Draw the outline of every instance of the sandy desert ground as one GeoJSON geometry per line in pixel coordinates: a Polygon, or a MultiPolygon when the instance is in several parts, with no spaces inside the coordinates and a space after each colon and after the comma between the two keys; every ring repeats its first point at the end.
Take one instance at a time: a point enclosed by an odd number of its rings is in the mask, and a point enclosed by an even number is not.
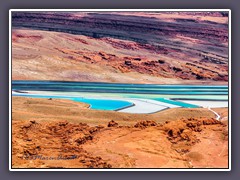
{"type": "Polygon", "coordinates": [[[144,115],[123,113],[108,111],[100,111],[88,109],[88,105],[67,100],[27,98],[21,97],[13,97],[12,122],[12,141],[13,145],[12,158],[12,164],[13,168],[154,168],[228,168],[228,121],[227,108],[214,109],[221,114],[222,121],[215,120],[215,115],[208,110],[203,108],[193,109],[175,108],[153,114],[148,114],[144,115]],[[45,158],[61,158],[50,160],[45,158]]]}

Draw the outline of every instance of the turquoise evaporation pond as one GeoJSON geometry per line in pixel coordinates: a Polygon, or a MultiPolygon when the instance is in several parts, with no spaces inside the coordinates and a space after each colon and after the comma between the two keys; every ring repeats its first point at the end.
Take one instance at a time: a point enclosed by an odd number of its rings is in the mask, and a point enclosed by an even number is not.
{"type": "Polygon", "coordinates": [[[77,82],[70,82],[48,81],[12,81],[12,86],[13,90],[26,91],[49,91],[57,93],[66,93],[66,95],[47,95],[25,94],[17,95],[20,96],[36,97],[45,98],[49,98],[70,99],[79,102],[83,102],[89,104],[91,109],[110,110],[115,110],[125,108],[134,104],[123,100],[93,99],[95,98],[82,98],[70,96],[72,92],[77,92],[81,93],[81,96],[94,94],[99,96],[108,97],[139,98],[156,100],[158,101],[176,105],[183,107],[191,108],[200,107],[198,106],[178,101],[177,99],[202,100],[228,100],[228,86],[196,85],[168,85],[146,84],[128,84],[106,83],[77,82]]]}
{"type": "Polygon", "coordinates": [[[26,91],[24,90],[31,91],[43,91],[66,92],[77,92],[110,93],[120,93],[124,94],[128,93],[135,94],[141,94],[176,95],[215,95],[213,96],[220,95],[228,95],[228,86],[198,85],[168,85],[146,84],[123,84],[111,83],[77,82],[73,82],[51,81],[12,81],[12,86],[13,90],[26,91]]]}
{"type": "Polygon", "coordinates": [[[96,99],[92,99],[80,98],[70,98],[73,100],[77,102],[81,102],[86,103],[91,105],[90,107],[91,109],[106,110],[117,110],[128,107],[133,105],[134,104],[127,101],[115,100],[96,99]]]}
{"type": "Polygon", "coordinates": [[[129,107],[133,105],[134,104],[127,101],[115,100],[96,99],[84,98],[80,98],[65,96],[51,96],[47,95],[25,94],[13,95],[14,96],[22,96],[26,97],[41,98],[49,98],[66,99],[73,100],[73,101],[85,103],[89,104],[91,109],[102,110],[110,110],[115,111],[124,108],[129,107]]]}
{"type": "MultiPolygon", "coordinates": [[[[76,97],[52,95],[46,95],[28,94],[20,94],[12,96],[20,96],[38,98],[47,98],[66,99],[73,100],[73,101],[85,103],[89,104],[91,109],[102,110],[110,110],[114,111],[132,106],[134,104],[127,101],[117,100],[96,99],[84,98],[80,97],[76,97]]],[[[200,107],[196,105],[183,102],[172,100],[164,98],[151,98],[153,99],[162,102],[171,104],[176,105],[187,108],[197,108],[200,107]]]]}
{"type": "Polygon", "coordinates": [[[187,108],[197,108],[200,107],[196,105],[183,102],[177,101],[172,100],[163,98],[152,98],[155,100],[166,103],[176,105],[187,108]]]}

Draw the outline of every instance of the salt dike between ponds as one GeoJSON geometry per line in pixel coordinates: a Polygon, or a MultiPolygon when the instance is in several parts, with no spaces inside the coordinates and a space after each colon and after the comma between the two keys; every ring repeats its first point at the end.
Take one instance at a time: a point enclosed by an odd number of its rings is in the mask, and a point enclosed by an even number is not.
{"type": "Polygon", "coordinates": [[[208,108],[211,112],[211,108],[228,107],[228,86],[210,85],[169,85],[147,84],[129,84],[107,83],[77,82],[57,81],[12,81],[12,96],[20,96],[36,98],[49,98],[68,99],[89,104],[91,109],[102,110],[110,110],[128,113],[138,113],[146,114],[153,113],[170,108],[200,108],[198,107],[208,108]]]}

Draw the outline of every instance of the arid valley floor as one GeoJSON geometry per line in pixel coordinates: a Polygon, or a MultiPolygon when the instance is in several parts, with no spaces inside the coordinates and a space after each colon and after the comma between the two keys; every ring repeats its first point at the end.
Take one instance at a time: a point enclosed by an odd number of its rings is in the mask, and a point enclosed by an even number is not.
{"type": "Polygon", "coordinates": [[[14,168],[111,168],[150,168],[154,167],[161,168],[212,168],[216,167],[221,168],[228,168],[228,133],[227,108],[220,108],[215,110],[221,114],[223,121],[217,121],[214,114],[206,109],[170,109],[154,114],[142,115],[105,111],[89,110],[87,105],[65,100],[51,100],[45,99],[13,97],[13,118],[12,122],[13,134],[13,159],[12,164],[14,168]],[[64,157],[79,156],[75,159],[67,160],[45,160],[41,158],[46,157],[57,157],[60,155],[64,157]],[[25,158],[33,156],[33,157],[40,155],[44,156],[33,161],[25,158]]]}

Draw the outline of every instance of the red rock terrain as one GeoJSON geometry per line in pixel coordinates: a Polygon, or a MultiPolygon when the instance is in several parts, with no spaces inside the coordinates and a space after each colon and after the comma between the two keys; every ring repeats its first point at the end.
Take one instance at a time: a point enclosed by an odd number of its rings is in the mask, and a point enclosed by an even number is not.
{"type": "Polygon", "coordinates": [[[228,108],[219,108],[215,109],[221,116],[221,121],[214,120],[215,114],[208,110],[201,108],[196,109],[175,108],[152,114],[132,114],[107,111],[100,111],[88,109],[88,105],[68,100],[28,98],[22,97],[13,97],[12,122],[12,167],[15,168],[138,168],[142,167],[159,168],[228,168],[228,108]]]}
{"type": "Polygon", "coordinates": [[[216,120],[203,118],[199,119],[189,118],[191,119],[183,119],[159,124],[153,121],[141,121],[132,126],[119,126],[117,122],[112,121],[106,126],[96,126],[92,127],[83,123],[75,124],[64,121],[47,122],[27,121],[17,121],[13,122],[13,149],[12,153],[13,159],[12,163],[13,167],[46,168],[195,168],[193,167],[204,168],[211,167],[228,168],[228,135],[227,126],[216,120]],[[207,141],[205,139],[210,135],[207,141]]]}
{"type": "Polygon", "coordinates": [[[223,12],[216,12],[212,13],[204,12],[174,12],[170,13],[164,12],[76,12],[69,13],[53,12],[14,12],[12,15],[12,21],[13,29],[12,33],[13,51],[13,79],[37,79],[60,80],[93,81],[111,82],[160,83],[215,83],[226,84],[228,80],[228,14],[223,12]]]}

